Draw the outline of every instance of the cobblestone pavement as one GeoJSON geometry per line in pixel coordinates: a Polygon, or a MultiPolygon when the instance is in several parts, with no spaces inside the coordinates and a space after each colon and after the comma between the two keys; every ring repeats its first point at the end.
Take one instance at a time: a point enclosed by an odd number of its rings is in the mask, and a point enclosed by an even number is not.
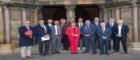
{"type": "MultiPolygon", "coordinates": [[[[108,55],[98,55],[100,54],[93,55],[89,53],[84,54],[80,53],[76,55],[72,55],[68,52],[70,51],[61,51],[62,54],[58,54],[52,55],[51,54],[46,56],[39,56],[37,52],[34,52],[33,54],[33,58],[31,59],[27,59],[30,60],[140,60],[140,52],[129,52],[129,54],[124,54],[121,52],[118,54],[112,54],[111,52],[111,54],[107,56],[108,55]]],[[[0,60],[22,60],[20,58],[20,54],[18,53],[13,53],[15,54],[5,55],[0,54],[0,60]]]]}

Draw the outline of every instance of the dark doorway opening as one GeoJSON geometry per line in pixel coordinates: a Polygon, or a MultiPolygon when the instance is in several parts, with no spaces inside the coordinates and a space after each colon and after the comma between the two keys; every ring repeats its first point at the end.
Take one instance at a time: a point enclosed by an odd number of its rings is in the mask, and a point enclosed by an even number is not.
{"type": "Polygon", "coordinates": [[[93,21],[95,17],[99,17],[100,16],[100,12],[99,14],[100,10],[98,5],[79,5],[77,6],[76,7],[75,12],[76,16],[76,20],[78,20],[79,17],[83,18],[84,20],[87,19],[91,19],[89,20],[93,21]]]}
{"type": "Polygon", "coordinates": [[[46,22],[47,20],[48,19],[50,18],[54,20],[59,20],[61,18],[66,18],[66,11],[65,6],[61,5],[63,6],[57,6],[59,5],[55,6],[43,6],[42,12],[43,18],[46,22]]]}

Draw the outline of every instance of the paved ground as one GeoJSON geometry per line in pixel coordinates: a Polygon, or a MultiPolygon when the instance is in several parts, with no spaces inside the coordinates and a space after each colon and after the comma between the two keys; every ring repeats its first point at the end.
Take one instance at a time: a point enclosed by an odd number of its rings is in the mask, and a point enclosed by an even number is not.
{"type": "MultiPolygon", "coordinates": [[[[33,53],[33,57],[35,58],[31,59],[28,60],[140,60],[140,52],[129,52],[129,54],[124,54],[121,52],[118,54],[111,54],[107,56],[106,55],[102,55],[102,56],[98,54],[94,55],[89,54],[91,53],[84,54],[80,53],[77,55],[72,55],[68,53],[70,52],[66,51],[62,51],[61,50],[62,54],[51,55],[45,56],[43,57],[38,55],[38,53],[33,53]]],[[[13,53],[15,54],[7,55],[0,55],[0,60],[20,60],[20,54],[18,53],[13,53]]]]}

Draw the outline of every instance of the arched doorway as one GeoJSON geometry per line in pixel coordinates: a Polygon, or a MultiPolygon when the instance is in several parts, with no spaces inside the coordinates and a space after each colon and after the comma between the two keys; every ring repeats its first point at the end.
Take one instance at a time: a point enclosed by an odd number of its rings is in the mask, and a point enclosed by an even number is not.
{"type": "Polygon", "coordinates": [[[80,17],[81,17],[85,20],[86,19],[91,19],[89,20],[93,21],[95,17],[99,17],[100,16],[100,12],[99,14],[100,10],[99,7],[96,5],[77,5],[75,11],[76,16],[76,20],[80,17]]]}
{"type": "Polygon", "coordinates": [[[42,10],[43,19],[46,21],[47,19],[52,18],[54,20],[59,20],[61,18],[66,18],[66,11],[65,6],[61,5],[63,6],[59,6],[55,5],[57,6],[44,6],[42,10]]]}

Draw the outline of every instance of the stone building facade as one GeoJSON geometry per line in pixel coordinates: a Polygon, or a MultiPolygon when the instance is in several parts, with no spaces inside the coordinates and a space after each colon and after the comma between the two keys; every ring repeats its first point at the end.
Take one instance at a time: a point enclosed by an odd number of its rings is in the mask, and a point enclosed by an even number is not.
{"type": "Polygon", "coordinates": [[[31,25],[33,25],[37,24],[38,19],[42,18],[42,6],[47,5],[53,6],[62,5],[65,7],[66,11],[66,16],[67,20],[72,17],[75,17],[75,9],[77,5],[96,5],[98,6],[100,10],[99,14],[100,19],[103,20],[108,21],[109,18],[115,18],[116,20],[121,19],[122,19],[126,22],[125,23],[129,25],[130,30],[128,39],[128,43],[129,47],[131,47],[136,50],[140,50],[140,31],[140,0],[0,0],[0,44],[8,44],[15,43],[17,42],[19,38],[18,33],[18,27],[22,25],[24,20],[31,20],[31,25]]]}

